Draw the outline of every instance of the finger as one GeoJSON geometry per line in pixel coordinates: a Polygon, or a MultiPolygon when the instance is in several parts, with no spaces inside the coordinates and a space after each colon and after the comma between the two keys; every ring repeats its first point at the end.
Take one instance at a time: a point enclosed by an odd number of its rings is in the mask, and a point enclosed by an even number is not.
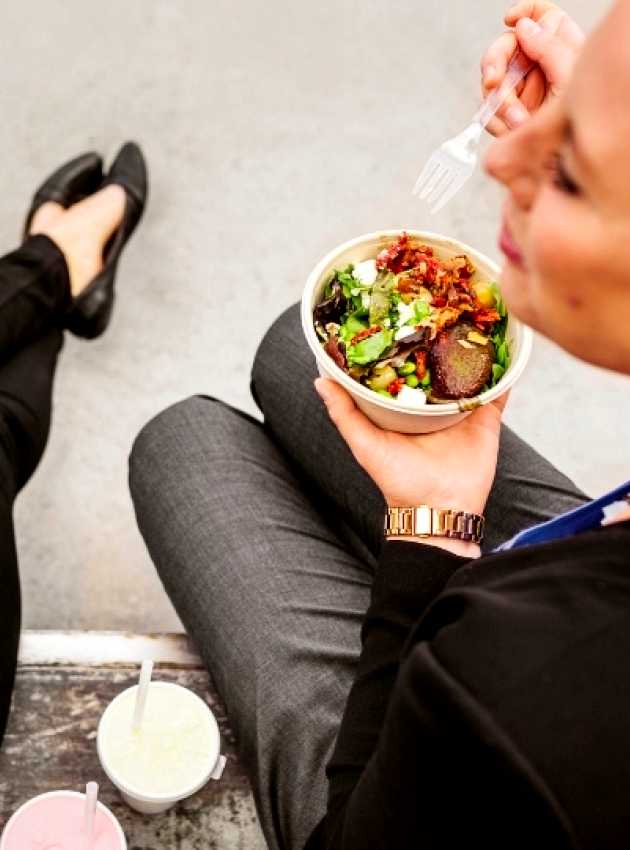
{"type": "Polygon", "coordinates": [[[496,39],[483,56],[481,62],[483,96],[486,97],[490,91],[500,85],[504,78],[509,61],[517,46],[517,39],[513,32],[506,32],[496,39]]]}
{"type": "Polygon", "coordinates": [[[568,81],[577,57],[576,47],[566,41],[557,33],[565,16],[562,11],[550,11],[539,24],[530,18],[523,18],[517,22],[515,31],[521,48],[531,59],[539,64],[545,75],[553,92],[557,94],[559,89],[568,81]]]}
{"type": "Polygon", "coordinates": [[[338,384],[331,379],[318,378],[315,382],[316,390],[325,403],[329,416],[352,451],[359,463],[363,463],[362,459],[367,456],[376,439],[382,436],[383,432],[372,423],[356,406],[350,395],[338,384]]]}
{"type": "Polygon", "coordinates": [[[523,90],[520,95],[520,100],[530,114],[536,112],[540,107],[544,101],[546,95],[547,89],[546,79],[542,71],[539,67],[535,67],[527,76],[523,90]]]}
{"type": "Polygon", "coordinates": [[[511,27],[515,26],[518,20],[525,17],[530,18],[537,21],[551,10],[560,8],[556,4],[542,0],[522,0],[509,8],[505,15],[504,21],[506,25],[511,27]]]}
{"type": "Polygon", "coordinates": [[[502,119],[495,116],[490,121],[486,126],[486,130],[493,136],[498,138],[504,135],[509,132],[509,129],[505,123],[502,119]]]}
{"type": "Polygon", "coordinates": [[[470,427],[477,428],[481,427],[487,429],[498,436],[501,427],[502,415],[508,400],[509,391],[497,399],[490,403],[482,406],[475,410],[466,421],[470,427]]]}
{"type": "Polygon", "coordinates": [[[580,27],[570,16],[565,14],[558,30],[558,36],[569,46],[579,51],[584,43],[586,36],[580,27]]]}
{"type": "Polygon", "coordinates": [[[505,100],[497,112],[497,116],[503,120],[507,127],[511,130],[517,128],[526,122],[530,117],[530,113],[519,98],[513,92],[505,100]]]}
{"type": "MultiPolygon", "coordinates": [[[[491,46],[482,58],[482,97],[487,97],[489,93],[503,82],[509,62],[517,47],[517,40],[514,32],[507,32],[498,38],[491,46]]],[[[494,123],[488,130],[496,135],[502,135],[509,129],[514,129],[522,124],[530,117],[530,113],[520,100],[519,96],[525,89],[525,82],[521,82],[513,93],[508,96],[497,111],[497,117],[503,122],[503,126],[494,123]]]]}
{"type": "MultiPolygon", "coordinates": [[[[487,123],[485,130],[491,135],[498,138],[504,135],[509,131],[509,127],[505,123],[502,118],[495,116],[487,123]]],[[[486,87],[482,70],[481,85],[481,93],[482,99],[486,99],[489,93],[489,88],[486,87]]]]}

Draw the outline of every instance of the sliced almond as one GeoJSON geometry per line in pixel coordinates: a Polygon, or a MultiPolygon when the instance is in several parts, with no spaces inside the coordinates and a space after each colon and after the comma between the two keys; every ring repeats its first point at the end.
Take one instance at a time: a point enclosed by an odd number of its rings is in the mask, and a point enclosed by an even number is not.
{"type": "Polygon", "coordinates": [[[488,338],[481,334],[475,331],[472,331],[467,334],[467,340],[471,342],[476,343],[480,345],[486,345],[488,341],[488,338]]]}
{"type": "Polygon", "coordinates": [[[457,341],[459,345],[467,349],[473,349],[474,347],[471,343],[466,340],[460,339],[457,340],[457,341]]]}

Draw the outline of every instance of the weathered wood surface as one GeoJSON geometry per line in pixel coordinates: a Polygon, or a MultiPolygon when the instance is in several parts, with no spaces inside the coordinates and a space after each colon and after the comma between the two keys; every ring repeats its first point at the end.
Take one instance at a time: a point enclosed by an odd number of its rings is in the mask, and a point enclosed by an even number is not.
{"type": "MultiPolygon", "coordinates": [[[[177,654],[155,652],[155,677],[184,685],[205,699],[217,718],[222,733],[222,751],[229,760],[220,782],[211,782],[197,794],[160,815],[144,816],[127,808],[99,766],[95,745],[97,726],[103,710],[115,695],[137,681],[137,667],[130,659],[118,665],[104,652],[101,662],[89,664],[45,663],[21,663],[18,673],[12,714],[0,757],[0,830],[18,806],[35,795],[60,788],[82,790],[87,781],[94,780],[100,784],[100,798],[117,816],[125,832],[130,850],[265,850],[266,845],[260,832],[249,784],[236,759],[234,740],[223,706],[218,699],[207,674],[190,656],[181,656],[185,667],[176,667],[177,654]],[[169,657],[167,663],[160,663],[160,655],[169,657]]],[[[40,643],[30,655],[31,662],[42,656],[40,643]]],[[[29,650],[22,654],[29,658],[29,650]]]]}

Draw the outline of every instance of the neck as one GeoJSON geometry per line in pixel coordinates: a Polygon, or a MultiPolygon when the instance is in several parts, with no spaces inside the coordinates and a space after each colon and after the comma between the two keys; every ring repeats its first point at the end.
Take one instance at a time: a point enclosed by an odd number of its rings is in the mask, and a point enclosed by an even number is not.
{"type": "Polygon", "coordinates": [[[627,510],[617,515],[609,520],[605,520],[601,525],[610,525],[630,520],[630,506],[627,510]]]}

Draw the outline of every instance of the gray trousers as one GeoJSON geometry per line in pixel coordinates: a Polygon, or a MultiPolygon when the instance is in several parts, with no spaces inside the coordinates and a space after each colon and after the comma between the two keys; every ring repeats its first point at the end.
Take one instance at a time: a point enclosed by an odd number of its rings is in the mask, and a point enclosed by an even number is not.
{"type": "MultiPolygon", "coordinates": [[[[382,533],[384,503],[380,492],[357,464],[332,425],[313,387],[316,366],[303,338],[296,306],[277,319],[262,341],[253,365],[252,390],[264,417],[264,425],[214,399],[194,396],[158,414],[137,437],[130,459],[130,484],[139,527],[171,600],[201,652],[225,703],[238,740],[240,755],[252,781],[262,827],[271,850],[299,850],[326,809],[326,769],[360,652],[360,635],[382,533]]],[[[563,475],[504,426],[496,481],[487,508],[487,548],[491,548],[521,529],[584,503],[586,497],[563,475]]],[[[418,546],[418,570],[422,569],[423,548],[418,546]]]]}

